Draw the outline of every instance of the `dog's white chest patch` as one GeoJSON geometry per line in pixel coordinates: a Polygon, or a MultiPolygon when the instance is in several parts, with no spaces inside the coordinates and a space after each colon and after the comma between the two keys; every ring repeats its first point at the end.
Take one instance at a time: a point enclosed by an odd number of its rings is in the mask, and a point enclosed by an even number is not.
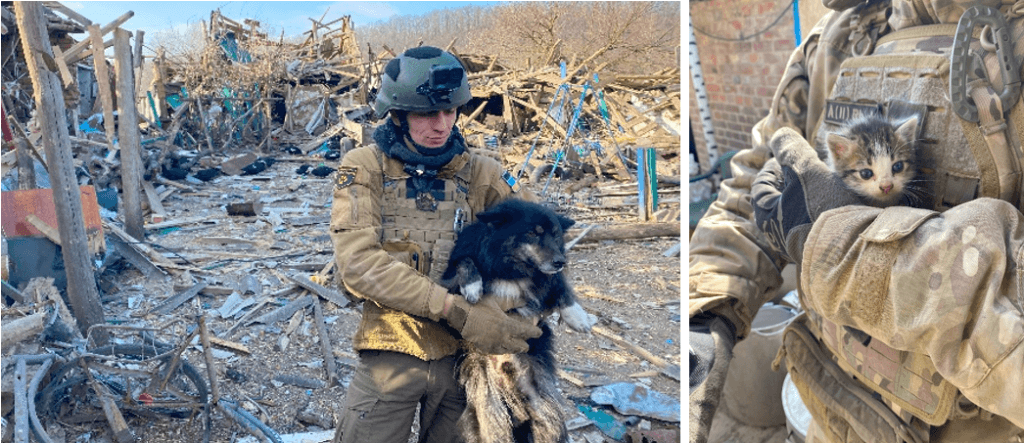
{"type": "Polygon", "coordinates": [[[502,280],[495,280],[490,283],[490,293],[495,296],[500,297],[506,300],[515,300],[521,298],[526,292],[529,281],[525,279],[521,280],[502,280]]]}

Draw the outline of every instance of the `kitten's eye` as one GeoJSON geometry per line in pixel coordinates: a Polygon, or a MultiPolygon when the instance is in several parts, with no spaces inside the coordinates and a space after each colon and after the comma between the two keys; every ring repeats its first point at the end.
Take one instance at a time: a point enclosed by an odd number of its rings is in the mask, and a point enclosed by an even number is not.
{"type": "Polygon", "coordinates": [[[900,161],[893,164],[892,168],[892,172],[894,173],[898,173],[903,171],[905,166],[904,167],[904,162],[900,161]]]}
{"type": "Polygon", "coordinates": [[[862,179],[866,180],[870,179],[873,175],[873,171],[869,169],[863,169],[859,171],[859,174],[862,179]]]}

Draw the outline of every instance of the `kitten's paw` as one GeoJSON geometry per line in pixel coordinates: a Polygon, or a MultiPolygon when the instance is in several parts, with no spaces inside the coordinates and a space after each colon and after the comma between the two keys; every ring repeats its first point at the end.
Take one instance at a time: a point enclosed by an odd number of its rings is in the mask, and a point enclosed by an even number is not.
{"type": "Polygon", "coordinates": [[[591,328],[596,322],[596,317],[589,314],[577,303],[573,303],[573,304],[560,310],[561,317],[568,325],[571,329],[581,332],[589,332],[591,328]]]}
{"type": "Polygon", "coordinates": [[[459,287],[461,292],[469,303],[474,304],[480,300],[483,292],[483,285],[481,280],[477,280],[461,286],[459,287]]]}

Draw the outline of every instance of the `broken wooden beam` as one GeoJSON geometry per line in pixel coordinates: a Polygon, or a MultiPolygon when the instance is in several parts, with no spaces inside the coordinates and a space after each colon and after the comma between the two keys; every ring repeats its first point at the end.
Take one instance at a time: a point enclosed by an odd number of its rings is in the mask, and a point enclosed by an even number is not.
{"type": "Polygon", "coordinates": [[[105,228],[118,237],[127,244],[134,248],[138,249],[141,253],[147,256],[156,264],[160,266],[179,268],[176,264],[172,262],[161,254],[157,252],[141,241],[137,240],[122,229],[113,224],[103,220],[103,224],[105,228]]]}
{"type": "MultiPolygon", "coordinates": [[[[598,242],[608,240],[618,240],[641,239],[663,237],[679,237],[681,230],[679,223],[639,223],[635,224],[603,225],[595,228],[586,236],[580,239],[578,243],[598,242]]],[[[575,230],[570,230],[567,234],[567,241],[573,240],[571,236],[577,235],[575,230]]]]}
{"type": "MultiPolygon", "coordinates": [[[[277,352],[284,352],[290,343],[290,336],[301,324],[305,316],[305,312],[302,309],[295,311],[284,330],[279,336],[276,348],[277,352]]],[[[317,302],[314,298],[312,301],[317,302]]]]}
{"type": "Polygon", "coordinates": [[[43,235],[59,247],[61,244],[60,238],[58,230],[50,226],[34,214],[29,214],[24,218],[27,222],[44,234],[43,235]]]}
{"type": "Polygon", "coordinates": [[[194,285],[186,291],[179,293],[168,298],[150,310],[149,313],[152,313],[164,315],[169,313],[182,304],[195,297],[201,290],[207,286],[207,282],[201,282],[194,285]]]}
{"type": "Polygon", "coordinates": [[[198,323],[201,341],[203,345],[203,349],[211,390],[211,395],[210,404],[216,404],[220,398],[219,385],[216,367],[213,360],[211,347],[210,334],[207,327],[205,315],[199,317],[198,323]]]}
{"type": "Polygon", "coordinates": [[[294,283],[325,299],[330,301],[343,308],[355,303],[347,293],[342,294],[334,290],[315,283],[305,276],[299,275],[285,275],[285,277],[294,283]]]}
{"type": "MultiPolygon", "coordinates": [[[[71,46],[68,50],[64,52],[64,58],[67,63],[72,64],[78,61],[77,55],[91,43],[90,39],[84,39],[71,46]]],[[[135,15],[133,11],[129,11],[100,28],[100,34],[105,35],[135,15]]]]}
{"type": "Polygon", "coordinates": [[[2,348],[5,352],[12,346],[26,339],[37,335],[43,331],[48,313],[45,309],[27,316],[12,320],[4,320],[1,326],[3,339],[2,344],[2,348]]]}
{"type": "Polygon", "coordinates": [[[227,350],[246,356],[252,354],[248,347],[243,344],[230,341],[213,336],[212,335],[209,339],[211,345],[215,347],[227,350]]]}
{"type": "Polygon", "coordinates": [[[311,304],[313,300],[313,297],[307,295],[307,296],[300,297],[275,310],[268,313],[252,321],[254,323],[272,324],[291,317],[297,311],[305,308],[311,304]]]}
{"type": "Polygon", "coordinates": [[[325,369],[327,373],[327,386],[333,386],[335,382],[335,370],[336,370],[332,347],[330,339],[323,316],[321,304],[319,300],[313,300],[315,325],[320,339],[321,349],[324,355],[325,369]]]}
{"type": "Polygon", "coordinates": [[[118,236],[114,235],[108,239],[113,251],[117,253],[150,279],[166,279],[170,276],[164,270],[153,263],[147,255],[143,253],[131,242],[125,240],[118,236]]]}
{"type": "Polygon", "coordinates": [[[681,369],[679,365],[668,362],[645,349],[626,340],[613,332],[596,325],[591,328],[594,333],[610,340],[617,345],[633,353],[637,356],[653,364],[661,369],[661,373],[677,381],[680,381],[681,373],[681,369]]]}
{"type": "Polygon", "coordinates": [[[21,303],[27,303],[28,301],[25,295],[20,291],[8,283],[6,279],[1,281],[2,285],[2,295],[10,297],[16,302],[21,303]]]}

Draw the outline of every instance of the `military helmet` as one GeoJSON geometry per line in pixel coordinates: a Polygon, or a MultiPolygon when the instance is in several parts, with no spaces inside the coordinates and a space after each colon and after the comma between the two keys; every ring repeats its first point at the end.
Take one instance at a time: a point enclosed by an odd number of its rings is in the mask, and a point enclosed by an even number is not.
{"type": "Polygon", "coordinates": [[[466,103],[472,98],[465,69],[459,59],[449,52],[430,46],[423,46],[407,50],[386,65],[380,89],[377,94],[374,106],[377,117],[381,119],[389,110],[400,110],[416,112],[428,112],[457,107],[466,103]]]}

